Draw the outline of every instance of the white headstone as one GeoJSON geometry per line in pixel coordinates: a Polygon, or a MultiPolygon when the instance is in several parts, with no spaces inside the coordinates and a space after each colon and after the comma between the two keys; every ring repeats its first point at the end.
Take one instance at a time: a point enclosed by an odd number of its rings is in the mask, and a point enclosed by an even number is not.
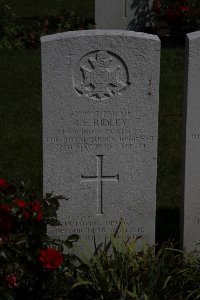
{"type": "Polygon", "coordinates": [[[42,74],[43,96],[43,150],[44,192],[51,192],[68,197],[68,201],[61,201],[61,205],[58,215],[62,225],[51,229],[52,235],[64,238],[73,233],[80,234],[82,238],[93,244],[94,232],[97,243],[104,241],[105,236],[115,231],[122,217],[127,229],[127,236],[134,238],[141,236],[148,242],[152,244],[155,240],[156,183],[157,165],[157,156],[159,80],[159,70],[160,40],[155,36],[125,31],[94,30],[90,31],[69,32],[42,37],[42,74]]]}
{"type": "Polygon", "coordinates": [[[185,158],[184,162],[185,166],[184,183],[184,207],[182,215],[183,237],[183,246],[187,251],[196,250],[200,250],[200,245],[196,245],[200,242],[200,31],[187,34],[187,53],[186,57],[187,61],[185,81],[186,86],[185,105],[185,158]]]}
{"type": "Polygon", "coordinates": [[[97,29],[122,29],[127,30],[143,31],[147,27],[151,26],[151,11],[153,0],[143,0],[145,1],[137,0],[95,0],[95,21],[97,29]]]}

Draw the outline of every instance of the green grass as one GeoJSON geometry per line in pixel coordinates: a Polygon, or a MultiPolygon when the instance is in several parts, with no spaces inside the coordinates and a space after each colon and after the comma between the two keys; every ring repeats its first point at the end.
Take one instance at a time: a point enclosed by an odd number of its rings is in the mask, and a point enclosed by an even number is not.
{"type": "Polygon", "coordinates": [[[184,80],[184,49],[163,49],[161,54],[161,71],[160,94],[159,132],[158,161],[158,182],[157,193],[159,206],[162,207],[174,208],[179,206],[180,196],[181,174],[181,153],[182,131],[182,115],[184,80]]]}
{"type": "Polygon", "coordinates": [[[1,119],[0,134],[1,143],[0,152],[0,177],[4,177],[10,179],[14,177],[17,179],[22,179],[35,188],[41,195],[42,185],[42,147],[41,102],[41,85],[40,62],[40,52],[33,49],[33,51],[7,51],[0,52],[0,67],[1,71],[0,82],[0,121],[1,119]]]}
{"type": "Polygon", "coordinates": [[[61,10],[72,11],[76,11],[77,14],[82,16],[83,15],[86,17],[93,17],[94,13],[94,0],[36,0],[32,1],[28,0],[18,0],[20,1],[12,0],[7,0],[6,2],[11,8],[17,16],[27,17],[32,16],[36,16],[53,15],[58,14],[61,10]]]}
{"type": "Polygon", "coordinates": [[[183,104],[184,82],[184,49],[179,48],[175,49],[162,49],[161,54],[161,67],[160,90],[159,126],[158,153],[158,166],[157,189],[157,224],[156,239],[158,242],[162,242],[168,239],[169,237],[174,239],[175,241],[179,241],[180,229],[180,214],[179,210],[181,198],[181,167],[182,145],[182,114],[183,104]]]}

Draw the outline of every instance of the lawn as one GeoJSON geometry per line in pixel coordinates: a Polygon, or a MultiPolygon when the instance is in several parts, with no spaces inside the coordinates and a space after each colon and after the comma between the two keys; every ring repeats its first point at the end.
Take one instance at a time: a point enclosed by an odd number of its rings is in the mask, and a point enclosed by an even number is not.
{"type": "Polygon", "coordinates": [[[0,164],[0,177],[4,177],[10,179],[13,177],[22,179],[34,187],[39,194],[42,195],[42,138],[41,86],[40,61],[40,51],[36,50],[28,50],[24,51],[0,51],[0,67],[1,71],[0,82],[0,120],[1,118],[0,135],[1,140],[0,155],[1,159],[0,164]]]}
{"type": "Polygon", "coordinates": [[[182,114],[184,82],[184,49],[162,49],[161,62],[160,100],[159,125],[158,164],[158,189],[157,187],[158,203],[159,207],[167,207],[174,208],[179,206],[180,196],[181,172],[181,159],[182,127],[182,114]]]}

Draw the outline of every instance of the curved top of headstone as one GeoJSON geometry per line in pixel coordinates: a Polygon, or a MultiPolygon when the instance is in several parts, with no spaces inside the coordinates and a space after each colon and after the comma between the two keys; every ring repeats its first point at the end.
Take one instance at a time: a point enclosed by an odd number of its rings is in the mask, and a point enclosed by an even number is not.
{"type": "Polygon", "coordinates": [[[129,31],[123,30],[80,30],[78,31],[71,31],[60,33],[49,35],[41,37],[41,41],[42,43],[59,40],[61,39],[72,38],[83,36],[93,36],[91,35],[100,36],[126,36],[131,36],[137,38],[153,40],[160,41],[157,35],[148,34],[140,32],[129,31]]]}
{"type": "Polygon", "coordinates": [[[200,38],[200,31],[196,31],[196,32],[189,33],[186,35],[188,39],[191,39],[189,40],[200,38]]]}

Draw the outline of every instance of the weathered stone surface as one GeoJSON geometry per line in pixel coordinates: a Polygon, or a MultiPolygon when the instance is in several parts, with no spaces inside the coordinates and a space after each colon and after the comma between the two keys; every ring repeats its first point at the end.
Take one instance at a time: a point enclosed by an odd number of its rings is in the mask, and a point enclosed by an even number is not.
{"type": "Polygon", "coordinates": [[[122,29],[126,30],[126,29],[138,31],[142,31],[151,24],[151,11],[153,0],[147,0],[143,1],[139,0],[95,0],[95,21],[97,29],[122,29]]]}
{"type": "Polygon", "coordinates": [[[68,197],[68,201],[62,201],[59,213],[62,226],[51,229],[51,234],[65,239],[69,234],[77,233],[81,235],[83,239],[93,244],[93,233],[95,233],[97,243],[104,241],[105,236],[115,231],[121,218],[124,220],[128,235],[132,238],[141,236],[149,243],[154,243],[155,232],[156,188],[157,160],[157,135],[159,84],[159,67],[160,45],[159,39],[155,36],[124,31],[106,31],[97,30],[95,31],[82,31],[51,35],[42,38],[43,123],[43,150],[44,192],[51,192],[68,197]]]}
{"type": "Polygon", "coordinates": [[[187,250],[200,250],[200,245],[196,245],[200,242],[200,31],[187,34],[187,46],[185,84],[186,88],[185,93],[185,140],[184,144],[185,148],[185,158],[184,163],[185,167],[184,182],[184,206],[182,215],[183,237],[183,247],[187,250]]]}

